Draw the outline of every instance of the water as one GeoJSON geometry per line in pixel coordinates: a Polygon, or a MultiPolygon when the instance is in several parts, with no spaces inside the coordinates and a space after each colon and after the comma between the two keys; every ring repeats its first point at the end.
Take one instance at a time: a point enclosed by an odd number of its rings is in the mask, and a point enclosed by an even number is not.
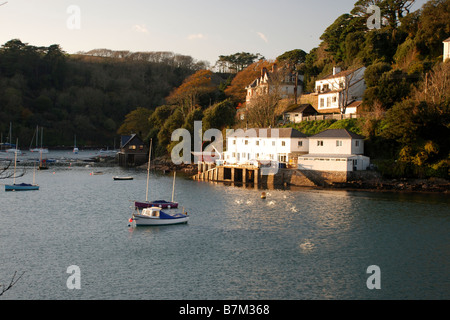
{"type": "MultiPolygon", "coordinates": [[[[176,182],[176,200],[191,214],[189,224],[163,227],[128,227],[132,201],[145,199],[146,171],[125,170],[120,168],[95,168],[58,166],[38,173],[36,178],[42,189],[36,192],[0,193],[0,283],[8,283],[15,271],[25,274],[14,287],[0,299],[105,300],[120,299],[187,300],[270,299],[275,300],[322,299],[450,299],[450,210],[448,196],[313,190],[267,190],[267,200],[260,199],[261,190],[193,181],[179,177],[176,182]],[[369,276],[366,271],[370,265],[379,265],[381,272],[381,290],[369,290],[365,284],[369,276]],[[67,267],[78,265],[81,271],[81,290],[69,290],[65,284],[68,278],[67,267]],[[112,181],[114,175],[133,175],[134,181],[112,181]],[[102,171],[104,175],[90,175],[94,171],[102,171]]],[[[171,200],[172,177],[153,174],[151,178],[151,198],[171,200]]],[[[29,173],[18,182],[29,182],[33,175],[29,173]]]]}

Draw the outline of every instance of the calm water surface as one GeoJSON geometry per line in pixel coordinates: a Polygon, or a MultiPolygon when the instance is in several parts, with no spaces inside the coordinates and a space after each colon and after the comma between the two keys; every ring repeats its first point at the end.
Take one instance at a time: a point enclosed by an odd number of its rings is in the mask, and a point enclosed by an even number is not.
{"type": "MultiPolygon", "coordinates": [[[[145,199],[146,171],[128,171],[118,168],[70,168],[62,166],[38,173],[36,178],[41,187],[38,192],[11,193],[0,190],[0,284],[9,282],[14,272],[25,272],[23,278],[0,299],[191,299],[195,300],[220,299],[450,299],[450,203],[448,196],[313,190],[269,190],[267,200],[260,199],[261,190],[177,179],[175,199],[191,214],[190,222],[186,225],[160,227],[129,227],[132,201],[145,199]],[[366,271],[372,264],[381,268],[381,290],[369,290],[365,284],[369,276],[366,271]],[[66,272],[70,265],[79,265],[81,272],[81,290],[69,290],[65,284],[70,275],[66,272]],[[113,175],[134,175],[134,181],[113,181],[113,175]],[[92,171],[103,171],[103,175],[91,175],[92,171]]],[[[151,175],[151,199],[171,199],[172,180],[169,176],[151,175]]],[[[33,175],[29,172],[20,182],[29,182],[33,175]]]]}

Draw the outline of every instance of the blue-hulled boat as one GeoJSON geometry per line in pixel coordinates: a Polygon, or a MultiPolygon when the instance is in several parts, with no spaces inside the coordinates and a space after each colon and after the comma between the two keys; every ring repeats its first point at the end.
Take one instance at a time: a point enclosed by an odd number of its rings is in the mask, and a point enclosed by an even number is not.
{"type": "MultiPolygon", "coordinates": [[[[11,185],[5,185],[5,191],[32,191],[39,190],[39,186],[35,184],[34,183],[34,175],[33,178],[33,184],[25,184],[27,183],[16,184],[16,175],[17,157],[17,153],[15,153],[14,166],[14,174],[13,179],[14,177],[13,184],[11,185]]],[[[16,150],[18,150],[18,139],[16,145],[16,150]]]]}
{"type": "Polygon", "coordinates": [[[32,191],[39,190],[39,185],[34,184],[30,184],[22,183],[21,184],[5,185],[5,191],[32,191]]]}
{"type": "Polygon", "coordinates": [[[163,211],[158,207],[153,207],[149,208],[145,208],[140,211],[138,207],[129,222],[134,222],[136,226],[159,226],[179,224],[186,224],[189,219],[187,212],[173,214],[169,214],[163,211]]]}

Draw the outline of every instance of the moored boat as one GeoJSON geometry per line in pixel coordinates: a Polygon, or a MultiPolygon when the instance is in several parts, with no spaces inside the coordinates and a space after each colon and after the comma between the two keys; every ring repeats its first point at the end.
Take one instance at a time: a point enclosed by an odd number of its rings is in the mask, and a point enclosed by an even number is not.
{"type": "Polygon", "coordinates": [[[135,201],[135,207],[141,209],[155,207],[166,209],[178,208],[178,203],[164,200],[156,200],[152,201],[145,201],[141,202],[139,201],[135,201]]]}
{"type": "Polygon", "coordinates": [[[130,223],[134,222],[136,226],[159,226],[179,224],[186,224],[190,218],[186,212],[173,214],[169,214],[163,211],[158,207],[152,207],[148,208],[145,208],[140,211],[138,207],[135,212],[130,219],[130,223]]]}
{"type": "Polygon", "coordinates": [[[34,184],[30,184],[22,183],[21,184],[5,185],[5,191],[28,191],[39,190],[39,185],[34,184]]]}
{"type": "Polygon", "coordinates": [[[126,180],[133,180],[134,178],[130,176],[123,177],[119,176],[115,176],[114,175],[113,180],[121,181],[126,180]]]}

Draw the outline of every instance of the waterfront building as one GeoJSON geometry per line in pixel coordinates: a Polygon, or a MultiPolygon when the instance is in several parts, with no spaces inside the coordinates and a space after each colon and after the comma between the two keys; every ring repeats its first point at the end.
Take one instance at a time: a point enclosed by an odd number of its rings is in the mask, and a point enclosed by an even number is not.
{"type": "Polygon", "coordinates": [[[291,128],[254,128],[246,130],[238,129],[232,134],[227,136],[226,142],[227,148],[224,154],[224,159],[227,164],[249,164],[258,166],[261,161],[276,161],[288,165],[295,165],[298,157],[301,155],[308,153],[308,137],[299,131],[291,128]]]}
{"type": "Polygon", "coordinates": [[[345,129],[329,129],[310,137],[309,138],[309,153],[298,158],[298,169],[304,170],[327,171],[336,171],[345,172],[365,170],[370,166],[370,158],[364,155],[364,137],[351,132],[345,129]]]}
{"type": "Polygon", "coordinates": [[[123,136],[122,135],[121,140],[120,150],[118,153],[118,157],[119,165],[125,167],[132,167],[141,165],[146,163],[148,159],[149,148],[143,141],[140,137],[135,134],[123,136]]]}

